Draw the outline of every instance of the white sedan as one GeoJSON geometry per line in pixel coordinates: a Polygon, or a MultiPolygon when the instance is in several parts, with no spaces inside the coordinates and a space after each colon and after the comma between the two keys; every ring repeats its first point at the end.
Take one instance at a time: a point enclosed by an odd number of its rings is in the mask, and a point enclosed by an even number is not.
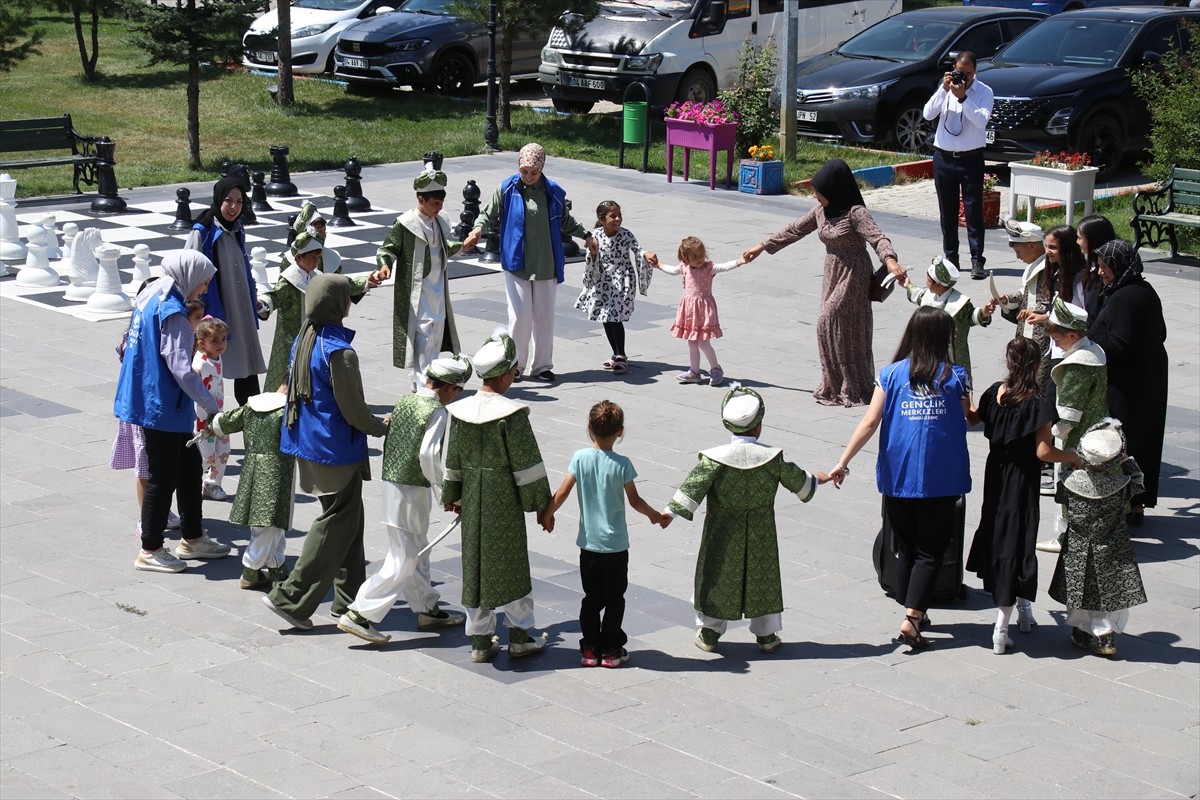
{"type": "MultiPolygon", "coordinates": [[[[291,5],[292,54],[293,72],[315,74],[325,72],[332,73],[334,65],[332,54],[339,34],[351,23],[373,16],[390,12],[403,5],[404,0],[296,0],[291,5]]],[[[278,19],[276,10],[272,9],[255,20],[243,38],[243,65],[252,68],[274,70],[278,64],[278,19]]]]}

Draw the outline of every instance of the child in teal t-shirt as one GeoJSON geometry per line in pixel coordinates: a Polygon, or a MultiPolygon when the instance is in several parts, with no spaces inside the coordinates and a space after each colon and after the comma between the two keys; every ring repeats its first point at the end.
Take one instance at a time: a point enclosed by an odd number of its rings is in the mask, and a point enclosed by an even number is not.
{"type": "Polygon", "coordinates": [[[543,526],[553,532],[555,512],[565,501],[575,486],[579,486],[580,520],[577,543],[580,548],[580,572],[584,595],[580,611],[582,666],[618,667],[629,659],[624,646],[629,639],[622,628],[627,583],[629,542],[622,491],[634,509],[648,517],[652,523],[662,525],[667,517],[649,506],[638,494],[634,481],[637,473],[629,459],[611,449],[624,432],[624,414],[617,404],[604,400],[592,407],[587,428],[594,447],[579,450],[573,456],[567,474],[544,513],[543,526]]]}

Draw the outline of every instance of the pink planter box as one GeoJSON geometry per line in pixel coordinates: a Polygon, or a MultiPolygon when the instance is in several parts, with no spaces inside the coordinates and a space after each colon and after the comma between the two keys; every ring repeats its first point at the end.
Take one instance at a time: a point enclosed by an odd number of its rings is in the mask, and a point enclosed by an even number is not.
{"type": "Polygon", "coordinates": [[[673,153],[675,147],[684,147],[683,174],[686,181],[690,178],[690,149],[708,150],[710,165],[710,189],[715,189],[717,152],[726,150],[726,162],[725,185],[727,189],[731,188],[737,124],[731,123],[712,125],[701,125],[693,122],[667,118],[665,121],[667,133],[667,181],[672,182],[674,166],[673,153]]]}

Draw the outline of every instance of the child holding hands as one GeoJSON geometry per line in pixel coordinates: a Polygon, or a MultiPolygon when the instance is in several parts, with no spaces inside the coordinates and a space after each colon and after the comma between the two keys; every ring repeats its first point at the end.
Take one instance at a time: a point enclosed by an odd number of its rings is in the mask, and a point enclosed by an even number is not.
{"type": "MultiPolygon", "coordinates": [[[[227,348],[229,332],[225,321],[206,316],[195,328],[195,349],[192,366],[216,402],[218,409],[223,409],[224,391],[221,356],[227,348]]],[[[215,433],[208,422],[208,415],[201,403],[196,403],[196,432],[199,436],[197,446],[202,458],[204,470],[202,493],[204,498],[219,501],[229,499],[222,485],[231,449],[229,438],[215,433]]]]}
{"type": "Polygon", "coordinates": [[[943,310],[953,318],[955,325],[955,335],[953,343],[953,363],[963,367],[971,376],[971,365],[968,335],[971,327],[978,326],[985,327],[990,325],[994,309],[992,303],[976,310],[970,298],[954,288],[960,273],[957,266],[942,256],[935,256],[927,270],[926,288],[916,287],[906,273],[899,280],[906,289],[908,300],[918,306],[931,306],[943,310]]]}
{"type": "Polygon", "coordinates": [[[618,404],[605,400],[594,405],[589,414],[587,430],[594,446],[575,451],[566,476],[543,514],[543,528],[553,532],[555,511],[566,501],[575,485],[579,485],[580,519],[577,540],[580,551],[580,574],[584,595],[580,611],[582,666],[615,668],[628,661],[628,653],[624,646],[629,639],[621,627],[625,605],[624,595],[628,582],[628,557],[629,539],[622,492],[636,511],[643,514],[653,523],[666,527],[669,518],[649,506],[639,495],[634,480],[638,474],[628,458],[613,452],[613,446],[624,434],[624,413],[618,404]]]}
{"type": "Polygon", "coordinates": [[[709,382],[711,386],[721,386],[724,381],[724,373],[717,361],[715,350],[709,342],[722,336],[715,299],[711,289],[713,277],[748,263],[743,256],[734,261],[716,264],[709,260],[703,242],[697,238],[689,236],[682,240],[677,255],[681,264],[675,266],[661,265],[654,253],[647,253],[645,257],[651,265],[671,275],[682,273],[684,292],[680,300],[675,321],[671,328],[672,335],[688,341],[690,357],[690,368],[677,376],[678,383],[696,384],[704,382],[700,370],[700,355],[702,351],[709,362],[709,382]]]}

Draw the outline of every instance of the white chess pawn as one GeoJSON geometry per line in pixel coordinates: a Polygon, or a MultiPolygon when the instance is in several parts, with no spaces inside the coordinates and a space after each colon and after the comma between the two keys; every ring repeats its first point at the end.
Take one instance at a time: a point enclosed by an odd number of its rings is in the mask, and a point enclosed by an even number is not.
{"type": "Polygon", "coordinates": [[[62,261],[69,261],[71,257],[73,242],[79,231],[78,225],[73,222],[66,222],[63,227],[62,261]]]}
{"type": "Polygon", "coordinates": [[[68,276],[71,281],[64,294],[66,300],[74,302],[84,302],[95,290],[99,266],[94,253],[104,243],[98,228],[89,228],[80,232],[75,238],[72,244],[72,256],[68,266],[68,276]]]}
{"type": "Polygon", "coordinates": [[[46,257],[46,233],[39,225],[31,232],[26,244],[27,258],[25,265],[20,271],[16,279],[17,284],[23,286],[42,287],[57,286],[59,282],[59,277],[56,271],[51,268],[46,257]]]}
{"type": "Polygon", "coordinates": [[[8,173],[0,174],[0,261],[7,262],[17,262],[18,267],[27,259],[27,251],[25,245],[20,242],[20,232],[16,216],[16,210],[15,195],[17,183],[8,173]]]}
{"type": "Polygon", "coordinates": [[[250,263],[254,279],[259,288],[259,292],[265,292],[269,286],[269,281],[267,273],[267,251],[265,247],[253,247],[250,254],[250,263]]]}
{"type": "Polygon", "coordinates": [[[120,253],[119,247],[108,244],[101,244],[96,251],[99,267],[95,290],[87,299],[88,308],[96,311],[107,312],[128,312],[132,307],[130,299],[124,292],[117,263],[120,253]]]}
{"type": "Polygon", "coordinates": [[[47,239],[48,243],[47,252],[47,256],[48,260],[61,260],[63,256],[62,250],[59,244],[58,236],[56,228],[56,215],[49,213],[43,216],[41,223],[42,227],[47,231],[47,239]]]}
{"type": "Polygon", "coordinates": [[[133,261],[133,270],[132,283],[136,288],[151,277],[150,266],[150,249],[148,244],[141,243],[134,246],[133,261]]]}

